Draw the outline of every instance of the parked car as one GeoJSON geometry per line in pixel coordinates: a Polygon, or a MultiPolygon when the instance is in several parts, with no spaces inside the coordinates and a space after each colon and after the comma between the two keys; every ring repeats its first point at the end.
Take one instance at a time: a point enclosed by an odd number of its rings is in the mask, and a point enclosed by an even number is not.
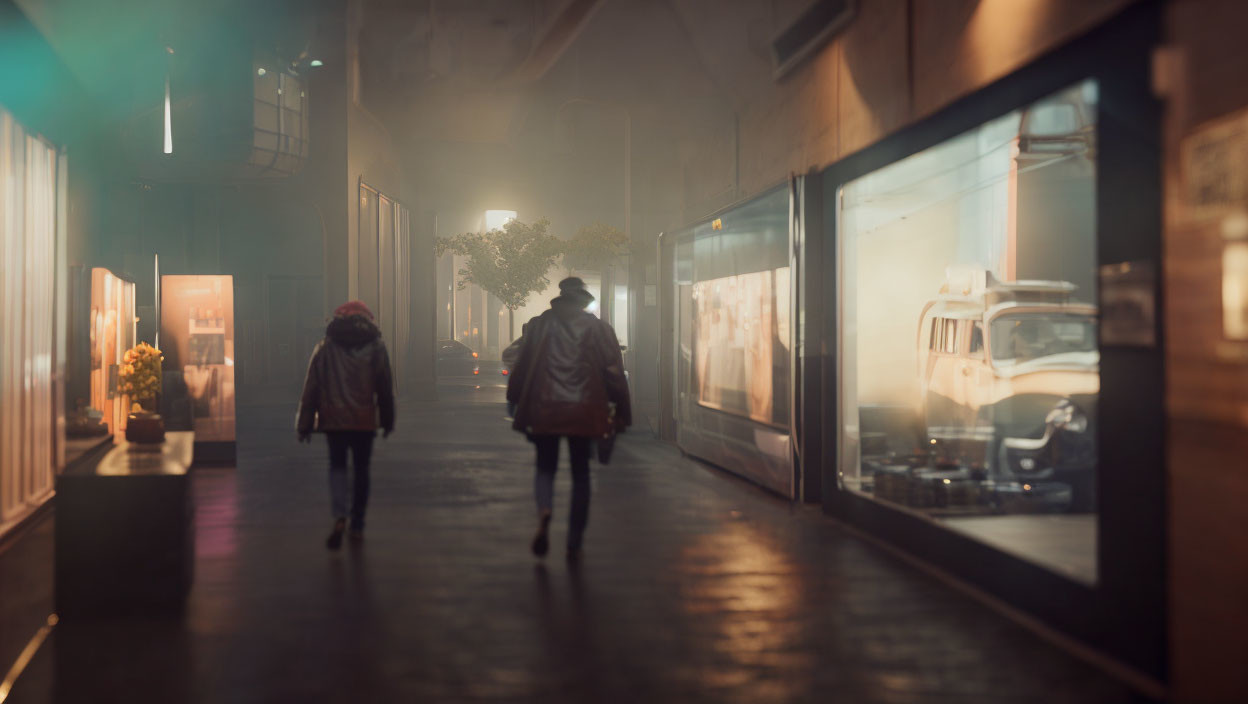
{"type": "Polygon", "coordinates": [[[1099,360],[1096,306],[1072,300],[1074,284],[1049,281],[998,282],[988,272],[978,272],[967,285],[945,286],[937,299],[928,303],[920,317],[918,343],[922,412],[931,459],[936,467],[962,467],[985,476],[998,498],[1033,496],[1035,502],[1077,510],[1090,510],[1094,503],[1096,406],[1099,390],[1099,360]]]}
{"type": "Polygon", "coordinates": [[[436,364],[436,371],[439,376],[464,376],[479,375],[478,353],[459,341],[441,338],[438,342],[438,348],[436,364]]]}

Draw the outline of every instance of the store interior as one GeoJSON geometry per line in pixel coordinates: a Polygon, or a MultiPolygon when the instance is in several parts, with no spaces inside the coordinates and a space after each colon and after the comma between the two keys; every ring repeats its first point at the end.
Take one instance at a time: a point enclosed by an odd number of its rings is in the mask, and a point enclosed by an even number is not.
{"type": "Polygon", "coordinates": [[[904,510],[1085,583],[1097,581],[1097,400],[1099,392],[1096,244],[1096,81],[1088,80],[843,185],[837,205],[840,321],[839,478],[843,487],[904,510]]]}

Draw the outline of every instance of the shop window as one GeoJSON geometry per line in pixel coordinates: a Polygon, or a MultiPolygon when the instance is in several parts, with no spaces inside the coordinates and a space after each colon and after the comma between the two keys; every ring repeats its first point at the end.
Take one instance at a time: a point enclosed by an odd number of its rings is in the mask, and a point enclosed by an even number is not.
{"type": "Polygon", "coordinates": [[[176,430],[191,430],[195,432],[196,456],[213,461],[233,459],[236,436],[235,330],[233,277],[229,275],[163,275],[161,279],[160,340],[164,356],[161,403],[167,429],[176,430]]]}
{"type": "Polygon", "coordinates": [[[308,108],[307,87],[302,79],[292,73],[257,63],[252,70],[254,91],[252,148],[249,163],[259,176],[284,176],[296,172],[307,158],[309,150],[308,131],[308,108]]]}
{"type": "Polygon", "coordinates": [[[790,280],[788,261],[788,191],[780,190],[768,194],[699,228],[693,237],[689,319],[680,323],[690,331],[692,354],[692,396],[698,405],[774,426],[787,426],[789,418],[790,280]]]}
{"type": "Polygon", "coordinates": [[[837,201],[841,330],[839,470],[843,488],[927,515],[944,525],[1083,581],[1096,580],[1096,414],[1100,380],[1097,341],[1095,141],[1097,84],[1089,80],[843,185],[837,201]]]}
{"type": "Polygon", "coordinates": [[[118,392],[118,380],[121,363],[125,353],[136,344],[135,284],[121,279],[106,269],[94,268],[91,273],[90,342],[90,407],[100,414],[100,420],[120,441],[123,437],[130,406],[129,400],[118,392]]]}
{"type": "Polygon", "coordinates": [[[968,354],[974,356],[982,356],[984,347],[983,342],[984,338],[983,333],[983,327],[981,322],[976,321],[973,323],[969,350],[968,354]]]}

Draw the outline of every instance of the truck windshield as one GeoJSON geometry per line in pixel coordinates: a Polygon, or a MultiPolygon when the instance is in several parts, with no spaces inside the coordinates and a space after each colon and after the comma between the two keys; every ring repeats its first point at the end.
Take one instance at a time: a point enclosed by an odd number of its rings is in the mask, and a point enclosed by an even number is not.
{"type": "Polygon", "coordinates": [[[1039,358],[1068,353],[1097,351],[1096,323],[1093,317],[1081,314],[1043,313],[1019,313],[998,317],[991,322],[991,351],[995,362],[1016,363],[1039,358]]]}

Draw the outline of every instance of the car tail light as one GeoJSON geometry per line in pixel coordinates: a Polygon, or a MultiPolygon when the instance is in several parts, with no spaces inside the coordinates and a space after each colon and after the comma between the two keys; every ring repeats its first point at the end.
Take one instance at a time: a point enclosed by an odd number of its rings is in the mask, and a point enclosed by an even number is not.
{"type": "Polygon", "coordinates": [[[506,369],[501,370],[501,375],[505,376],[509,375],[509,371],[506,369]]]}

